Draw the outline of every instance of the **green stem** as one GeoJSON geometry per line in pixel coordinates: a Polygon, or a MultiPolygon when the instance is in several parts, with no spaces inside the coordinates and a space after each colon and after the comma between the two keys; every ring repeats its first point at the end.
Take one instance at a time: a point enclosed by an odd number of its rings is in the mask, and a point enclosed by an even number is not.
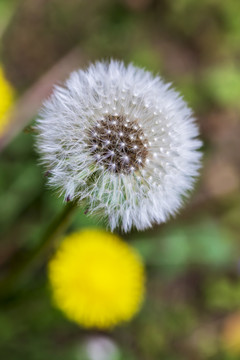
{"type": "Polygon", "coordinates": [[[49,226],[46,230],[39,245],[21,262],[10,271],[3,280],[0,281],[0,297],[6,297],[17,284],[17,283],[28,270],[39,265],[49,249],[53,246],[56,240],[66,229],[69,223],[72,214],[76,206],[76,202],[68,202],[61,213],[51,222],[49,226]]]}

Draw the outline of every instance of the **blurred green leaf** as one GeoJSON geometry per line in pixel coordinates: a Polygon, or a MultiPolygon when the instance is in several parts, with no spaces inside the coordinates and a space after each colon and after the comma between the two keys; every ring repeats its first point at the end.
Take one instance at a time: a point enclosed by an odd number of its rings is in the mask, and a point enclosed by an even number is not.
{"type": "Polygon", "coordinates": [[[233,282],[226,278],[222,278],[217,280],[210,280],[206,285],[205,291],[206,301],[208,308],[216,310],[232,310],[240,308],[240,282],[233,282]]]}
{"type": "Polygon", "coordinates": [[[239,107],[240,80],[240,71],[238,67],[231,64],[231,63],[219,67],[219,66],[206,70],[203,74],[202,83],[205,90],[212,100],[222,107],[225,106],[235,106],[239,107]]]}
{"type": "Polygon", "coordinates": [[[189,225],[185,225],[177,227],[173,225],[172,229],[170,228],[159,235],[157,233],[152,237],[134,241],[135,246],[144,258],[148,264],[157,266],[182,267],[189,265],[199,264],[203,265],[222,266],[228,264],[232,261],[235,249],[235,246],[232,235],[228,231],[223,228],[221,228],[213,221],[208,219],[189,225]]]}

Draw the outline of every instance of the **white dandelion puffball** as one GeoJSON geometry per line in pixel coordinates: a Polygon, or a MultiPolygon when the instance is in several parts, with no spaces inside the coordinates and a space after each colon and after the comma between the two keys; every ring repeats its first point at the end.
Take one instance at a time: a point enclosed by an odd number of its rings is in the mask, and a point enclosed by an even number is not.
{"type": "Polygon", "coordinates": [[[97,213],[106,216],[112,231],[119,225],[123,231],[129,231],[133,226],[140,230],[150,227],[154,223],[164,222],[180,208],[184,198],[192,187],[200,165],[201,154],[198,150],[202,143],[197,138],[199,133],[190,110],[179,94],[159,77],[153,77],[151,73],[129,64],[126,68],[121,61],[98,62],[84,70],[79,70],[72,73],[62,88],[56,85],[51,96],[44,104],[37,121],[37,146],[44,164],[49,174],[49,183],[60,190],[60,194],[64,194],[66,200],[84,201],[88,213],[97,213]]]}

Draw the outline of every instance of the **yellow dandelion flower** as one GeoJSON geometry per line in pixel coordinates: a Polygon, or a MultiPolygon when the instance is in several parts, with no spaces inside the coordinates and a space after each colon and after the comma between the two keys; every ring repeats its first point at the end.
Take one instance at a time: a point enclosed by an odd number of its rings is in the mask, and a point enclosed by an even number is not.
{"type": "Polygon", "coordinates": [[[120,239],[117,235],[101,230],[86,229],[86,230],[74,233],[66,237],[60,246],[57,252],[49,264],[49,278],[55,303],[67,316],[70,319],[85,327],[109,328],[114,326],[119,323],[130,320],[138,311],[142,303],[144,291],[144,268],[141,259],[134,249],[120,239]]]}
{"type": "Polygon", "coordinates": [[[14,100],[14,90],[10,83],[9,83],[5,77],[3,69],[0,66],[0,135],[3,133],[7,125],[7,117],[6,115],[8,111],[12,105],[14,100]]]}

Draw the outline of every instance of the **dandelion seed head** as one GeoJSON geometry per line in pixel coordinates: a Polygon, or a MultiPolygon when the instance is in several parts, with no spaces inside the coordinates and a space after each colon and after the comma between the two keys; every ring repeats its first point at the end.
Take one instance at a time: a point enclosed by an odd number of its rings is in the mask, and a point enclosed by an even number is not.
{"type": "Polygon", "coordinates": [[[141,157],[142,161],[141,167],[143,165],[148,153],[147,147],[144,147],[143,140],[140,139],[140,136],[146,141],[143,131],[134,125],[134,121],[128,123],[127,130],[124,123],[127,120],[122,116],[117,116],[107,115],[103,121],[101,129],[97,131],[96,127],[90,128],[88,132],[88,138],[90,151],[93,156],[98,154],[97,164],[101,164],[108,170],[117,173],[122,173],[129,174],[132,170],[132,168],[139,168],[138,158],[141,157]],[[113,157],[115,166],[112,166],[112,159],[113,157]],[[97,136],[93,135],[97,132],[97,136]]]}
{"type": "Polygon", "coordinates": [[[177,92],[159,77],[153,77],[151,73],[135,67],[130,64],[126,68],[122,62],[112,61],[110,63],[98,62],[87,69],[73,72],[63,87],[55,87],[52,95],[44,104],[37,121],[38,135],[37,144],[43,162],[51,172],[49,179],[50,184],[58,188],[62,194],[80,202],[84,199],[87,203],[89,214],[95,213],[104,214],[112,230],[119,226],[126,232],[134,226],[139,230],[149,227],[154,223],[164,222],[181,208],[184,199],[192,188],[199,171],[201,154],[198,150],[202,144],[197,138],[199,133],[190,109],[177,92]]]}

